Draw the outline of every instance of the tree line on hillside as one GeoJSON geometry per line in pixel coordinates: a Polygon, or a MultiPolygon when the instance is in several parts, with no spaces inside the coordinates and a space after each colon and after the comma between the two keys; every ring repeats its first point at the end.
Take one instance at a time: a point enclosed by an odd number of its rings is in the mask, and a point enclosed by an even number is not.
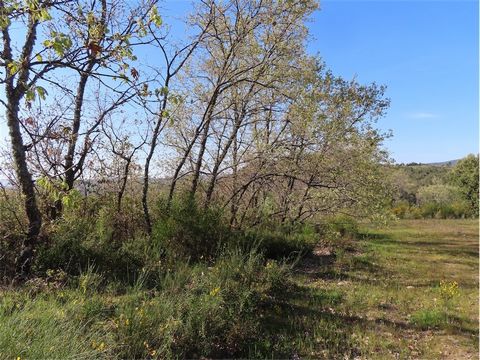
{"type": "Polygon", "coordinates": [[[329,214],[346,213],[364,216],[381,213],[388,203],[385,196],[389,190],[381,164],[388,163],[388,156],[381,145],[387,135],[375,128],[375,122],[383,116],[389,104],[384,87],[373,84],[365,85],[333,75],[319,57],[307,54],[308,32],[306,22],[319,5],[313,0],[204,0],[197,2],[184,23],[190,31],[182,38],[175,38],[156,1],[137,2],[81,0],[74,1],[0,0],[1,53],[0,72],[3,95],[0,99],[9,132],[9,147],[3,150],[1,173],[15,189],[2,189],[2,247],[15,249],[17,272],[28,273],[39,246],[49,246],[53,234],[67,218],[90,217],[94,222],[105,216],[111,225],[111,242],[140,233],[152,240],[156,224],[167,216],[180,198],[203,210],[218,209],[230,229],[243,229],[270,224],[301,224],[329,214]],[[160,177],[168,180],[160,185],[154,180],[160,177]]]}
{"type": "Polygon", "coordinates": [[[401,218],[461,218],[478,217],[479,209],[479,156],[471,154],[460,160],[453,166],[417,165],[395,166],[392,170],[393,184],[395,188],[392,210],[395,215],[401,218]]]}

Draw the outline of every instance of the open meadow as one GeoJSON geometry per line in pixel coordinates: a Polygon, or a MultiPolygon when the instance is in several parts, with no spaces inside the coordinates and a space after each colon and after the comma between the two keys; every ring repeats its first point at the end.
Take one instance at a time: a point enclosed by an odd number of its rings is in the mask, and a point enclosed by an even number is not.
{"type": "Polygon", "coordinates": [[[403,220],[384,228],[368,228],[360,242],[353,248],[347,249],[332,259],[327,256],[317,257],[318,267],[311,263],[295,276],[297,283],[306,295],[293,302],[295,310],[284,314],[293,328],[301,326],[309,329],[305,336],[299,335],[303,356],[332,358],[350,348],[349,357],[375,359],[395,358],[440,359],[478,359],[478,222],[474,220],[403,220]]]}

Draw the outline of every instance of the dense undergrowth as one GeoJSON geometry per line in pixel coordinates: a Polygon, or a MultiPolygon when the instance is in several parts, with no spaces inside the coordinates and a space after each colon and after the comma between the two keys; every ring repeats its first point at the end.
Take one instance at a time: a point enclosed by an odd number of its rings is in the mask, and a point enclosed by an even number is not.
{"type": "MultiPolygon", "coordinates": [[[[143,231],[141,210],[127,203],[127,210],[116,212],[108,201],[89,199],[66,208],[62,217],[46,223],[42,237],[44,241],[36,253],[32,276],[22,284],[12,285],[13,256],[2,262],[3,289],[0,305],[0,358],[186,358],[265,357],[272,353],[271,334],[268,330],[272,313],[278,310],[293,285],[290,278],[294,264],[318,243],[354,235],[357,230],[354,222],[345,218],[332,219],[320,226],[266,224],[244,230],[230,228],[218,209],[203,209],[191,201],[176,201],[167,209],[164,203],[159,204],[151,238],[143,231]]],[[[17,239],[4,221],[2,249],[13,255],[17,239]]]]}
{"type": "Polygon", "coordinates": [[[245,254],[240,251],[228,251],[219,256],[213,266],[202,263],[193,264],[180,263],[175,267],[156,275],[156,286],[147,286],[145,281],[149,274],[140,277],[129,287],[120,282],[108,281],[92,267],[76,277],[70,277],[60,271],[50,271],[47,278],[33,280],[17,291],[11,292],[2,298],[0,309],[0,358],[71,358],[89,358],[102,357],[125,358],[172,358],[229,357],[248,354],[249,345],[257,341],[264,309],[282,293],[288,284],[287,275],[288,269],[285,265],[272,261],[265,263],[261,255],[254,251],[245,254]]]}
{"type": "Polygon", "coordinates": [[[400,219],[456,219],[475,218],[475,214],[466,202],[462,201],[453,202],[446,204],[431,202],[420,205],[410,204],[406,201],[399,201],[392,209],[393,214],[400,219]]]}

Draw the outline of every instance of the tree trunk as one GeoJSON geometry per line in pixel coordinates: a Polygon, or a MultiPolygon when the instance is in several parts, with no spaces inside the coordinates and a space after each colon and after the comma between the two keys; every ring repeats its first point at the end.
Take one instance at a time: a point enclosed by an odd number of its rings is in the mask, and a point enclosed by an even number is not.
{"type": "Polygon", "coordinates": [[[206,194],[205,207],[206,208],[208,207],[211,201],[213,194],[220,167],[228,152],[234,140],[237,136],[237,133],[239,129],[240,122],[237,121],[231,135],[228,140],[221,154],[216,161],[216,162],[212,171],[212,177],[209,183],[206,194]]]}
{"type": "Polygon", "coordinates": [[[207,107],[204,117],[204,126],[200,146],[199,152],[195,166],[190,193],[191,198],[194,197],[197,189],[204,155],[208,138],[213,111],[216,103],[219,92],[218,89],[216,89],[207,107]]]}
{"type": "MultiPolygon", "coordinates": [[[[17,75],[17,86],[14,86],[14,75],[6,75],[5,86],[7,103],[6,106],[6,115],[16,173],[21,186],[21,190],[24,197],[25,210],[28,221],[28,231],[20,253],[16,260],[17,271],[19,275],[24,276],[30,273],[35,248],[37,244],[42,222],[42,218],[37,205],[35,191],[32,176],[28,169],[26,157],[26,149],[24,145],[20,128],[19,109],[20,102],[28,89],[27,84],[29,77],[29,64],[27,63],[22,68],[17,75]]],[[[27,33],[21,56],[25,61],[30,58],[36,39],[36,30],[38,23],[32,16],[29,16],[27,33]]],[[[9,29],[8,25],[2,28],[3,46],[3,53],[0,55],[7,65],[13,61],[9,29]]],[[[0,7],[4,7],[4,2],[0,0],[0,7]]]]}
{"type": "Polygon", "coordinates": [[[74,166],[75,151],[78,139],[79,132],[81,123],[81,111],[83,106],[83,102],[86,85],[88,80],[90,71],[93,67],[93,63],[90,63],[88,67],[87,71],[81,74],[80,79],[78,86],[75,100],[75,104],[74,115],[72,125],[72,132],[69,143],[64,167],[65,169],[65,183],[70,191],[73,187],[77,170],[74,166]]]}
{"type": "Polygon", "coordinates": [[[20,97],[7,93],[7,99],[8,103],[7,114],[7,122],[11,142],[13,159],[14,159],[16,173],[21,186],[22,193],[24,197],[25,210],[28,220],[28,231],[27,236],[23,244],[23,248],[16,260],[17,272],[21,275],[28,275],[30,272],[35,248],[37,244],[42,222],[41,215],[37,205],[35,191],[32,176],[28,169],[26,158],[26,152],[20,128],[20,121],[18,117],[20,97]]]}
{"type": "Polygon", "coordinates": [[[230,221],[230,227],[234,227],[236,224],[236,215],[238,211],[237,195],[236,194],[237,190],[238,174],[238,166],[237,162],[238,148],[237,136],[235,136],[233,140],[233,148],[232,159],[233,163],[232,170],[233,171],[232,178],[233,183],[232,187],[233,193],[230,210],[231,214],[230,221]]]}
{"type": "MultiPolygon", "coordinates": [[[[163,123],[164,117],[164,113],[166,109],[168,98],[168,92],[166,92],[163,97],[160,112],[154,130],[152,137],[152,141],[150,145],[150,149],[145,161],[144,174],[142,194],[142,204],[144,212],[144,218],[147,232],[151,236],[152,228],[151,219],[148,206],[149,175],[149,171],[151,160],[154,154],[156,147],[159,135],[161,131],[161,126],[163,123]]],[[[170,78],[168,75],[165,81],[164,87],[168,89],[170,78]]]]}

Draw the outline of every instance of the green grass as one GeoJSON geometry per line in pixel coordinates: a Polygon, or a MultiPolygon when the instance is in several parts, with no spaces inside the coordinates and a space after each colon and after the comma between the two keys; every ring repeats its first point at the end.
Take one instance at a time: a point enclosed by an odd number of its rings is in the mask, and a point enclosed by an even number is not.
{"type": "Polygon", "coordinates": [[[474,358],[478,356],[478,222],[473,220],[403,220],[381,229],[370,227],[365,228],[363,239],[352,248],[338,252],[335,261],[325,264],[319,264],[296,274],[297,286],[307,295],[290,303],[301,303],[306,313],[311,312],[307,319],[292,315],[289,326],[305,328],[311,335],[294,350],[301,355],[328,358],[339,357],[340,348],[346,356],[358,355],[368,358],[474,358]],[[441,280],[448,284],[458,283],[458,292],[454,294],[446,293],[440,286],[441,280]],[[315,329],[323,328],[320,341],[316,340],[315,329]]]}
{"type": "Polygon", "coordinates": [[[91,268],[76,278],[68,278],[66,282],[60,281],[61,276],[52,275],[49,279],[36,279],[21,288],[0,290],[0,359],[42,359],[46,358],[77,359],[101,358],[106,359],[194,358],[205,357],[214,358],[241,357],[250,352],[251,345],[261,337],[261,325],[270,304],[283,293],[288,282],[288,267],[275,261],[265,262],[262,256],[254,251],[247,253],[232,250],[219,257],[215,265],[178,263],[177,268],[171,269],[162,275],[154,288],[146,288],[140,279],[130,287],[109,283],[91,268]]]}
{"type": "Polygon", "coordinates": [[[67,277],[63,272],[54,272],[19,289],[0,289],[0,358],[23,359],[54,358],[71,359],[160,358],[238,357],[247,358],[312,358],[335,359],[352,358],[385,359],[394,358],[451,359],[478,358],[478,222],[471,220],[402,220],[385,228],[363,227],[361,240],[342,240],[342,245],[335,252],[321,251],[300,261],[292,271],[277,261],[266,261],[260,254],[231,253],[221,257],[212,266],[207,263],[189,264],[179,262],[176,268],[155,278],[159,279],[154,287],[144,284],[141,276],[135,283],[128,286],[103,277],[91,267],[76,277],[67,277]]]}

